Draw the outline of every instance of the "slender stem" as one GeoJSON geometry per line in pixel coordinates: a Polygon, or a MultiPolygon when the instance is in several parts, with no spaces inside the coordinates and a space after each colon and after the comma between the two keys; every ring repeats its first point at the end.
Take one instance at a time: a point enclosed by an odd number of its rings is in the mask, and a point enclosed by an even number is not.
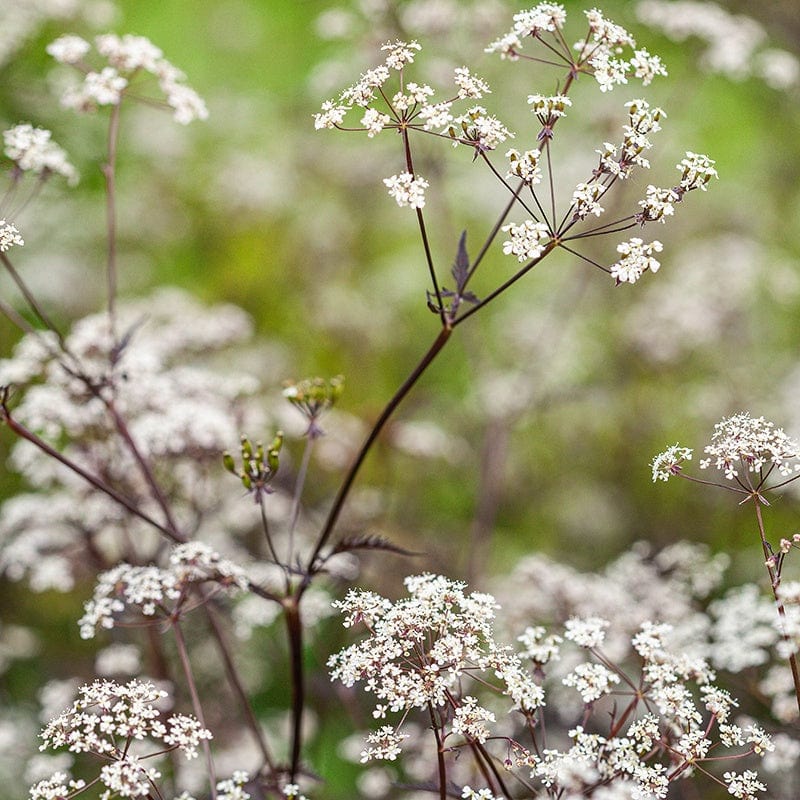
{"type": "Polygon", "coordinates": [[[446,344],[452,332],[452,327],[444,327],[421,360],[387,404],[365,440],[338,491],[320,534],[316,545],[307,565],[303,588],[309,583],[318,556],[330,537],[359,470],[368,453],[388,420],[403,400],[446,344]]]}
{"type": "Polygon", "coordinates": [[[462,292],[472,277],[485,256],[508,216],[511,210],[517,201],[520,193],[526,184],[521,180],[516,189],[512,191],[512,195],[498,218],[473,262],[462,287],[462,292]]]}
{"type": "Polygon", "coordinates": [[[287,556],[286,563],[291,569],[294,559],[294,535],[300,512],[300,503],[308,471],[308,469],[315,439],[313,435],[309,433],[306,438],[305,444],[302,457],[296,480],[290,515],[290,521],[288,533],[287,556]]]}
{"type": "Polygon", "coordinates": [[[104,404],[111,415],[117,430],[133,456],[138,465],[153,498],[163,513],[167,526],[172,530],[177,540],[185,541],[187,537],[181,533],[172,513],[166,497],[163,493],[148,463],[140,451],[132,437],[126,423],[117,410],[112,400],[104,400],[104,404]]]}
{"type": "Polygon", "coordinates": [[[42,332],[35,328],[21,315],[11,306],[0,298],[0,312],[13,324],[26,334],[39,334],[42,332]]]}
{"type": "Polygon", "coordinates": [[[20,291],[31,309],[44,326],[55,334],[62,346],[64,342],[62,334],[39,304],[5,253],[0,252],[0,258],[5,268],[20,291]]]}
{"type": "MultiPolygon", "coordinates": [[[[178,652],[190,694],[195,715],[202,726],[206,727],[202,706],[194,679],[185,640],[178,620],[174,619],[172,627],[175,635],[178,652]]],[[[202,744],[205,756],[210,783],[210,792],[212,800],[216,799],[216,776],[209,743],[207,739],[203,739],[202,744]]]]}
{"type": "Polygon", "coordinates": [[[444,757],[442,740],[440,734],[439,726],[437,722],[433,707],[429,702],[428,707],[431,720],[431,728],[434,734],[436,741],[437,762],[439,781],[439,800],[447,800],[447,784],[446,763],[444,757]]]}
{"type": "MultiPolygon", "coordinates": [[[[421,208],[416,208],[416,214],[430,277],[433,288],[439,315],[443,326],[447,327],[447,319],[436,274],[431,251],[428,239],[423,213],[421,208]]],[[[407,127],[401,128],[407,169],[411,175],[415,175],[414,167],[411,153],[409,137],[407,127]]]]}
{"type": "Polygon", "coordinates": [[[177,532],[161,524],[144,512],[133,502],[119,493],[99,478],[89,473],[55,449],[15,420],[11,415],[6,404],[5,396],[0,403],[0,419],[18,436],[30,442],[43,452],[65,466],[83,479],[92,486],[108,496],[135,516],[158,530],[173,541],[178,542],[184,541],[177,532]]]}
{"type": "Polygon", "coordinates": [[[290,655],[290,667],[292,679],[292,735],[290,759],[290,771],[289,782],[293,784],[299,770],[302,742],[302,732],[303,714],[305,702],[305,675],[303,667],[302,623],[299,604],[300,594],[286,598],[283,602],[284,614],[287,627],[290,655]]]}
{"type": "Polygon", "coordinates": [[[107,161],[102,169],[105,180],[106,188],[107,243],[107,289],[108,295],[107,304],[111,325],[112,333],[115,337],[117,280],[117,235],[115,190],[116,186],[116,164],[121,105],[118,103],[112,107],[109,125],[107,152],[107,161]]]}
{"type": "Polygon", "coordinates": [[[260,510],[261,521],[270,555],[275,564],[280,564],[272,539],[268,523],[263,495],[259,494],[258,497],[258,503],[260,510]]]}
{"type": "MultiPolygon", "coordinates": [[[[786,642],[791,643],[785,629],[786,613],[784,604],[778,593],[781,578],[779,573],[773,568],[772,551],[766,538],[763,518],[759,501],[756,496],[754,503],[758,527],[767,570],[773,595],[781,621],[782,637],[786,642]]],[[[789,660],[795,691],[799,711],[800,709],[800,674],[795,653],[790,651],[789,660]]]]}
{"type": "Polygon", "coordinates": [[[457,319],[453,323],[454,327],[462,323],[467,319],[494,299],[503,293],[546,257],[557,245],[556,241],[551,241],[546,245],[544,250],[541,255],[532,260],[510,278],[476,304],[471,307],[457,319]]]}
{"type": "Polygon", "coordinates": [[[208,603],[203,604],[210,628],[219,650],[229,682],[244,714],[247,723],[252,732],[265,763],[273,774],[275,771],[275,765],[262,730],[256,718],[243,684],[240,678],[225,638],[224,632],[216,617],[213,606],[208,603]]]}

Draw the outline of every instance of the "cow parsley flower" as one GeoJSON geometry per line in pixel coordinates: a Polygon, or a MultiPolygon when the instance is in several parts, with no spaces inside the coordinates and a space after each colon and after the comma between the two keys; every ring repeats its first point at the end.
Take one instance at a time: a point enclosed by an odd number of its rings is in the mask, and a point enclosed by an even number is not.
{"type": "Polygon", "coordinates": [[[417,41],[405,42],[398,40],[393,43],[387,42],[380,48],[384,51],[388,53],[385,60],[386,66],[391,69],[400,70],[406,65],[414,62],[415,53],[421,50],[421,47],[417,41]]]}
{"type": "Polygon", "coordinates": [[[453,146],[457,147],[459,143],[473,146],[482,151],[492,150],[507,139],[515,136],[496,116],[488,114],[487,110],[481,106],[474,106],[461,116],[455,117],[443,132],[446,135],[453,139],[453,146]]]}
{"type": "Polygon", "coordinates": [[[85,604],[85,613],[78,622],[83,639],[93,638],[98,627],[109,629],[115,626],[116,617],[130,606],[137,606],[145,617],[173,616],[177,610],[173,601],[184,602],[190,585],[210,582],[236,590],[247,588],[248,582],[242,569],[221,556],[208,546],[200,542],[189,542],[175,547],[170,556],[169,568],[164,569],[154,566],[137,566],[123,563],[99,575],[92,599],[85,604]]]}
{"type": "Polygon", "coordinates": [[[647,186],[645,199],[638,202],[643,210],[638,217],[642,223],[652,221],[666,222],[666,217],[674,215],[674,203],[679,202],[681,198],[679,194],[674,190],[670,188],[661,188],[651,185],[647,186]]]}
{"type": "Polygon", "coordinates": [[[613,685],[620,683],[620,677],[601,664],[587,662],[579,665],[569,674],[563,678],[562,683],[566,686],[575,688],[581,696],[584,703],[591,703],[612,691],[613,685]]]}
{"type": "Polygon", "coordinates": [[[642,86],[648,86],[656,76],[667,76],[668,72],[660,57],[655,55],[651,55],[647,50],[643,49],[635,50],[634,55],[629,62],[633,70],[635,77],[642,80],[642,86]]]}
{"type": "Polygon", "coordinates": [[[589,183],[579,183],[573,194],[571,203],[574,210],[573,213],[575,219],[584,219],[591,214],[599,217],[603,213],[604,209],[599,202],[607,188],[598,181],[593,181],[589,183]]]}
{"type": "Polygon", "coordinates": [[[539,164],[541,153],[539,149],[528,150],[521,154],[515,149],[511,149],[505,153],[505,157],[509,160],[509,169],[507,173],[507,177],[517,177],[524,181],[527,185],[532,186],[536,185],[542,181],[542,173],[539,164]]]}
{"type": "Polygon", "coordinates": [[[60,37],[51,43],[46,48],[46,52],[60,63],[73,65],[78,63],[91,49],[91,45],[80,36],[67,34],[60,37]]]}
{"type": "Polygon", "coordinates": [[[6,252],[13,246],[23,246],[24,242],[18,230],[14,224],[6,221],[5,219],[0,219],[0,252],[6,252]]]}
{"type": "Polygon", "coordinates": [[[536,115],[542,124],[552,124],[553,120],[566,115],[566,109],[572,105],[571,99],[565,95],[546,96],[538,94],[528,95],[527,101],[531,108],[531,112],[536,115]]]}
{"type": "Polygon", "coordinates": [[[691,460],[693,452],[691,448],[682,447],[676,443],[654,457],[651,463],[653,482],[660,480],[666,481],[671,477],[680,473],[683,461],[691,460]]]}
{"type": "Polygon", "coordinates": [[[800,471],[800,445],[780,428],[775,428],[774,424],[763,417],[754,418],[746,411],[724,419],[716,424],[710,444],[703,449],[709,457],[700,461],[700,469],[706,469],[713,466],[722,471],[728,480],[739,478],[739,469],[752,473],[759,473],[765,468],[776,467],[782,476],[789,477],[800,471]]]}
{"type": "Polygon", "coordinates": [[[757,800],[757,793],[766,791],[767,786],[759,781],[757,772],[751,770],[747,770],[740,774],[733,772],[724,772],[723,777],[728,790],[728,793],[738,800],[757,800]]]}
{"type": "Polygon", "coordinates": [[[454,79],[458,89],[458,99],[464,99],[468,98],[475,99],[480,99],[485,94],[492,93],[486,82],[471,73],[468,67],[455,68],[454,79]]]}
{"type": "Polygon", "coordinates": [[[661,252],[663,247],[660,241],[656,240],[648,244],[644,243],[642,239],[635,237],[626,242],[620,243],[616,249],[622,258],[613,264],[610,269],[611,275],[618,284],[625,282],[633,284],[648,270],[653,273],[657,272],[660,267],[660,262],[653,256],[653,252],[661,252]]]}
{"type": "Polygon", "coordinates": [[[503,253],[507,255],[514,255],[519,262],[537,258],[545,251],[547,241],[550,237],[550,233],[546,224],[528,219],[518,225],[513,223],[503,226],[501,230],[510,234],[510,238],[502,244],[503,253]]]}
{"type": "Polygon", "coordinates": [[[5,155],[13,162],[19,170],[28,171],[36,175],[59,174],[66,178],[71,185],[77,182],[78,174],[74,166],[68,161],[65,151],[52,140],[50,131],[23,123],[6,130],[3,134],[5,155]]]}
{"type": "Polygon", "coordinates": [[[680,187],[685,191],[690,191],[699,188],[704,191],[712,178],[718,178],[718,174],[712,165],[716,163],[705,155],[687,151],[685,158],[675,167],[682,172],[680,187]]]}
{"type": "Polygon", "coordinates": [[[605,631],[610,625],[610,621],[597,617],[587,617],[583,618],[573,617],[566,621],[564,636],[581,647],[589,649],[599,647],[605,639],[605,631]]]}
{"type": "MultiPolygon", "coordinates": [[[[117,105],[121,102],[131,81],[135,81],[142,72],[155,76],[168,106],[172,108],[174,120],[181,124],[208,117],[207,107],[197,92],[185,84],[185,75],[162,56],[163,52],[147,38],[128,34],[121,37],[114,34],[103,34],[95,38],[96,53],[105,59],[106,65],[99,69],[86,71],[82,83],[67,89],[62,98],[63,106],[82,112],[94,111],[98,106],[117,105]]],[[[57,60],[65,64],[81,65],[90,52],[91,46],[79,37],[70,35],[61,37],[49,45],[47,51],[57,60]]]]}
{"type": "Polygon", "coordinates": [[[405,172],[382,180],[387,187],[389,195],[394,198],[400,208],[407,206],[416,209],[422,209],[425,205],[425,196],[424,191],[430,184],[421,176],[405,172]]]}

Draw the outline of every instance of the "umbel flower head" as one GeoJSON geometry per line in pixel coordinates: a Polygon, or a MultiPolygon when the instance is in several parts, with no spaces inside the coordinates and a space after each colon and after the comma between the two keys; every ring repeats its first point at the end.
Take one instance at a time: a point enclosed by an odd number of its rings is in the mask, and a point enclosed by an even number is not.
{"type": "Polygon", "coordinates": [[[185,83],[185,75],[162,56],[163,52],[145,37],[127,34],[122,37],[109,33],[95,37],[96,52],[107,61],[99,70],[91,68],[84,58],[93,50],[90,43],[75,35],[64,35],[47,46],[47,52],[57,61],[74,67],[84,74],[82,83],[67,90],[61,99],[64,106],[82,112],[95,111],[99,106],[118,105],[129,88],[136,83],[143,73],[155,76],[167,105],[172,108],[175,121],[185,125],[197,119],[205,120],[209,115],[203,99],[185,83]]]}
{"type": "Polygon", "coordinates": [[[754,418],[746,411],[724,419],[716,424],[711,442],[703,451],[710,457],[700,461],[700,469],[706,469],[713,466],[724,472],[726,479],[733,480],[739,477],[739,470],[752,473],[761,473],[765,468],[769,471],[776,467],[782,476],[788,477],[800,471],[800,445],[786,434],[782,428],[777,428],[763,417],[754,418]]]}
{"type": "MultiPolygon", "coordinates": [[[[365,689],[379,700],[372,715],[381,720],[387,713],[453,705],[457,730],[470,739],[479,741],[486,736],[483,722],[494,720],[491,712],[478,706],[473,698],[460,696],[470,677],[478,677],[485,685],[499,679],[498,691],[510,697],[514,707],[530,713],[544,703],[543,691],[510,648],[497,644],[493,638],[493,622],[497,605],[491,594],[465,592],[465,584],[432,574],[407,577],[405,583],[409,596],[395,602],[369,591],[351,590],[343,600],[333,603],[345,616],[344,627],[363,624],[369,632],[368,637],[332,656],[328,662],[332,678],[350,686],[363,681],[365,689]]],[[[362,754],[362,762],[375,758],[394,760],[400,752],[400,744],[405,737],[398,726],[384,726],[368,737],[368,747],[362,754]]]]}
{"type": "MultiPolygon", "coordinates": [[[[104,763],[96,779],[106,790],[102,797],[120,796],[125,797],[152,796],[154,785],[160,774],[153,764],[170,751],[179,751],[188,759],[195,759],[200,742],[213,738],[212,734],[192,716],[176,714],[167,717],[160,708],[168,694],[151,683],[134,680],[124,685],[109,680],[98,680],[80,688],[78,696],[71,706],[48,723],[41,733],[41,750],[66,748],[72,753],[86,753],[97,757],[104,763]]],[[[48,793],[56,786],[67,782],[64,773],[58,773],[31,788],[31,800],[52,800],[63,795],[48,793]]],[[[81,791],[84,786],[75,786],[73,792],[81,791]]]]}

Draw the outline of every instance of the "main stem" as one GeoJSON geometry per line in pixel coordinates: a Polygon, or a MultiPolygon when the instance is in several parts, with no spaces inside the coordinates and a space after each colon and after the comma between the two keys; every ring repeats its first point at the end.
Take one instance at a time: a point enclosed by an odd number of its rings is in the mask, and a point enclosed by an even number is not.
{"type": "Polygon", "coordinates": [[[302,623],[299,604],[300,598],[299,593],[285,599],[283,605],[289,643],[290,657],[290,665],[292,677],[292,737],[290,759],[290,783],[294,783],[299,770],[302,744],[302,720],[305,701],[305,673],[302,660],[302,623]]]}
{"type": "Polygon", "coordinates": [[[303,587],[307,586],[313,573],[315,563],[325,545],[330,538],[357,474],[368,453],[388,420],[405,397],[416,384],[427,368],[446,344],[452,333],[452,327],[448,325],[441,329],[436,339],[416,367],[396,392],[386,406],[365,440],[338,491],[320,534],[315,548],[307,564],[305,581],[303,587]]]}

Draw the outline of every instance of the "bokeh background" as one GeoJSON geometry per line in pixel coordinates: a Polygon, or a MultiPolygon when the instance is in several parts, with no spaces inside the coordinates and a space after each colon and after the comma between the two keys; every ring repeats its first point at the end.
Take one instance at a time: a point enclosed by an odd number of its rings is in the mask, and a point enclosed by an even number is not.
{"type": "MultiPolygon", "coordinates": [[[[481,582],[510,568],[525,552],[542,551],[580,569],[597,569],[641,539],[662,546],[684,538],[732,555],[731,579],[761,578],[761,560],[751,515],[718,494],[679,481],[654,485],[647,463],[670,443],[702,448],[718,419],[745,409],[800,434],[800,75],[764,73],[763,50],[800,51],[800,22],[794,1],[718,3],[736,18],[715,51],[696,36],[678,42],[647,21],[646,3],[609,1],[602,10],[633,32],[639,44],[663,56],[671,75],[646,89],[622,87],[605,97],[582,78],[556,144],[564,176],[580,176],[623,121],[622,102],[639,95],[664,108],[668,116],[652,153],[653,172],[628,186],[627,204],[634,205],[647,182],[666,184],[686,149],[711,155],[721,176],[706,195],[692,194],[657,235],[665,245],[660,273],[617,288],[608,276],[559,253],[465,326],[401,408],[366,464],[353,501],[370,510],[370,530],[425,555],[421,560],[365,563],[365,580],[392,594],[405,573],[423,568],[481,582]]],[[[150,108],[129,106],[123,114],[119,176],[120,270],[123,296],[138,297],[163,284],[182,287],[204,302],[233,302],[251,314],[257,333],[245,361],[264,387],[265,405],[275,401],[284,379],[344,374],[347,389],[329,431],[332,441],[357,441],[436,335],[437,318],[425,308],[426,271],[412,216],[387,198],[381,179],[401,169],[399,139],[314,130],[312,114],[375,61],[379,43],[395,37],[420,39],[419,76],[440,86],[453,67],[467,64],[494,87],[485,104],[518,133],[517,149],[531,148],[526,94],[555,91],[555,72],[483,54],[483,46],[508,28],[517,5],[503,0],[360,0],[220,0],[40,2],[0,0],[0,121],[4,129],[22,120],[49,128],[82,173],[74,190],[52,182],[18,221],[27,243],[14,260],[54,317],[62,323],[99,309],[104,302],[103,120],[60,109],[56,97],[62,77],[43,48],[61,33],[131,32],[151,38],[207,101],[211,118],[184,128],[150,108]]],[[[89,589],[33,594],[19,584],[0,583],[4,649],[3,701],[28,709],[43,681],[91,663],[73,625],[89,589]]],[[[504,197],[468,155],[438,143],[419,152],[419,170],[435,184],[426,207],[435,259],[446,276],[462,229],[477,247],[504,197]]],[[[305,502],[323,510],[347,463],[333,444],[315,463],[305,502]]],[[[769,515],[774,538],[797,532],[797,498],[788,492],[769,515]]],[[[496,246],[476,293],[510,269],[496,246]]],[[[19,334],[0,319],[0,356],[9,355],[19,334]]],[[[12,470],[1,471],[0,493],[11,497],[21,486],[12,470]]],[[[616,240],[600,240],[591,255],[610,265],[616,240]]],[[[329,796],[345,796],[352,776],[343,768],[329,796]]],[[[0,436],[0,458],[5,459],[13,441],[6,430],[0,436]]],[[[325,740],[318,743],[317,768],[325,772],[325,740]]],[[[2,279],[3,297],[15,299],[10,281],[2,279]]],[[[573,18],[587,4],[566,1],[573,18]]],[[[343,734],[334,724],[328,743],[343,734]]]]}

